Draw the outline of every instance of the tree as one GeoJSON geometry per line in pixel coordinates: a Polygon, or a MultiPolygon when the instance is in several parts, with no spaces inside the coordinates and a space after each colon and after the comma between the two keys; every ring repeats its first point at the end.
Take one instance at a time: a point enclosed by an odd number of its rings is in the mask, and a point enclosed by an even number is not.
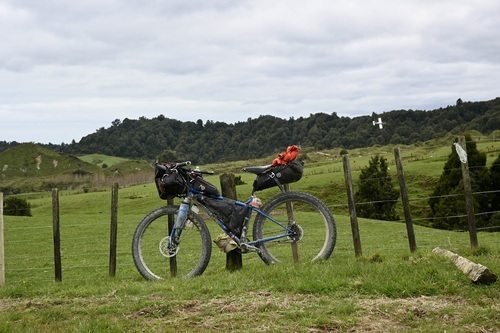
{"type": "Polygon", "coordinates": [[[166,149],[167,150],[162,151],[157,157],[157,161],[160,162],[181,162],[178,155],[175,151],[166,149]]]}
{"type": "MultiPolygon", "coordinates": [[[[491,210],[493,213],[490,219],[489,224],[491,226],[500,226],[500,153],[493,163],[490,169],[491,189],[492,193],[491,202],[491,210]]],[[[493,229],[493,231],[500,231],[497,229],[493,229]]]]}
{"type": "MultiPolygon", "coordinates": [[[[465,199],[463,193],[463,178],[461,168],[461,162],[456,151],[455,145],[452,145],[451,151],[445,164],[441,175],[434,189],[433,195],[429,201],[433,219],[433,227],[441,229],[454,230],[467,230],[468,226],[468,222],[466,218],[458,217],[466,215],[466,210],[465,199]]],[[[486,167],[486,154],[479,152],[476,144],[472,139],[470,134],[465,134],[467,156],[471,181],[472,193],[481,192],[490,187],[489,177],[489,173],[486,167]]],[[[487,212],[489,209],[489,204],[490,200],[477,196],[473,196],[474,206],[475,212],[487,212]]],[[[476,226],[481,227],[487,224],[487,215],[476,216],[476,226]]]]}
{"type": "Polygon", "coordinates": [[[7,197],[4,201],[3,207],[4,211],[4,215],[13,216],[32,216],[31,210],[31,206],[27,200],[22,198],[12,197],[7,197]]]}
{"type": "Polygon", "coordinates": [[[391,178],[388,172],[387,160],[379,155],[375,155],[371,160],[368,167],[362,168],[358,183],[359,190],[355,193],[355,201],[359,204],[357,207],[357,214],[361,217],[384,220],[397,220],[395,212],[395,206],[399,197],[399,191],[393,187],[391,178]]]}

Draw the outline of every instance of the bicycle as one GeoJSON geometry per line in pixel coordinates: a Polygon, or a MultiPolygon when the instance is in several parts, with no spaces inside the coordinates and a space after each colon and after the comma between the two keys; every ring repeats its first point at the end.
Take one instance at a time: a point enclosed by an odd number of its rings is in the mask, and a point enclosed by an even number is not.
{"type": "Polygon", "coordinates": [[[245,201],[232,200],[221,196],[217,188],[202,178],[204,174],[213,174],[213,172],[187,168],[191,162],[165,164],[156,164],[156,174],[162,176],[156,179],[159,194],[163,199],[175,196],[184,198],[179,205],[166,205],[153,210],[140,221],[133,236],[132,247],[133,260],[138,271],[146,280],[157,280],[179,275],[188,278],[201,275],[209,265],[212,249],[211,235],[206,223],[199,214],[200,208],[213,219],[224,233],[221,241],[227,250],[239,251],[243,253],[257,253],[265,264],[296,262],[300,260],[328,260],[334,249],[337,235],[335,220],[327,206],[319,199],[311,194],[300,192],[286,191],[274,173],[269,173],[270,166],[248,167],[243,170],[257,175],[257,179],[268,174],[282,191],[271,198],[263,206],[255,195],[257,190],[255,184],[250,198],[245,201]],[[251,217],[254,216],[252,237],[248,234],[251,217]]]}

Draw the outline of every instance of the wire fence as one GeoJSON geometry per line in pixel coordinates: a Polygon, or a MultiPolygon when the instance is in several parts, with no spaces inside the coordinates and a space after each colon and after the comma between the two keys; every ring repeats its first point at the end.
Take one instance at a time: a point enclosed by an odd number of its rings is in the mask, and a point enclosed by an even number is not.
{"type": "MultiPolygon", "coordinates": [[[[136,226],[142,217],[138,215],[123,215],[117,210],[115,230],[116,234],[115,244],[113,244],[113,222],[112,211],[88,213],[88,220],[81,212],[85,207],[65,207],[62,202],[63,218],[60,223],[60,249],[63,264],[61,270],[64,280],[87,280],[91,281],[111,275],[111,255],[119,267],[115,278],[132,279],[142,279],[138,274],[133,263],[131,252],[131,241],[136,226]],[[80,211],[73,216],[72,211],[80,211]]],[[[17,218],[14,225],[10,220],[5,223],[2,209],[0,213],[0,285],[7,281],[12,284],[36,282],[53,281],[57,271],[55,260],[54,214],[43,214],[35,220],[28,218],[17,218]]],[[[390,223],[362,219],[358,225],[362,248],[364,255],[385,254],[404,257],[411,255],[412,250],[408,243],[410,236],[404,226],[406,219],[398,219],[390,223]]],[[[468,214],[451,212],[443,216],[410,216],[415,225],[414,235],[418,250],[430,250],[436,247],[444,247],[455,249],[470,247],[470,229],[447,231],[427,228],[435,218],[468,220],[468,214]]],[[[356,252],[356,245],[353,241],[352,222],[352,215],[336,216],[338,236],[334,256],[345,257],[353,256],[356,252]]],[[[500,231],[500,224],[475,228],[480,234],[479,245],[497,247],[500,241],[496,232],[500,231]]],[[[465,198],[463,193],[435,196],[409,196],[408,201],[412,204],[426,206],[429,200],[439,198],[465,198]]],[[[378,200],[366,202],[355,202],[354,210],[360,206],[387,203],[397,204],[399,213],[403,211],[401,199],[394,200],[378,200]]],[[[473,192],[472,196],[478,201],[485,196],[499,195],[500,189],[490,189],[473,192]]],[[[500,214],[499,210],[474,211],[474,218],[489,217],[500,214]]],[[[213,254],[210,266],[224,268],[225,257],[213,254]]],[[[349,209],[349,203],[338,202],[328,205],[335,211],[345,211],[349,209]]],[[[259,261],[258,256],[245,256],[245,262],[259,261]]],[[[220,231],[212,224],[210,231],[213,235],[220,231]]],[[[363,180],[377,182],[384,179],[372,178],[363,180]]],[[[444,172],[459,171],[456,169],[444,170],[444,172]]],[[[46,212],[51,211],[50,207],[45,207],[46,212]]],[[[102,196],[107,196],[109,192],[103,192],[102,196]]],[[[469,169],[479,168],[470,165],[469,169]]],[[[3,206],[0,199],[0,209],[3,206]]]]}

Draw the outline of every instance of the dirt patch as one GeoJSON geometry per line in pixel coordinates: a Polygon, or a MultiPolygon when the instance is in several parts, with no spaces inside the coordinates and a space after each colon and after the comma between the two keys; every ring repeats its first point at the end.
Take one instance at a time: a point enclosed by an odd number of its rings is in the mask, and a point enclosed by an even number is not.
{"type": "Polygon", "coordinates": [[[244,294],[232,295],[221,295],[209,299],[173,300],[163,295],[147,297],[108,295],[109,297],[95,299],[91,297],[54,299],[49,298],[27,299],[10,298],[2,299],[0,303],[0,311],[35,314],[57,309],[69,309],[78,314],[92,311],[97,314],[107,312],[109,308],[116,309],[116,315],[137,325],[144,325],[153,331],[158,327],[179,332],[203,331],[208,332],[232,331],[236,332],[259,331],[279,332],[283,331],[312,333],[327,332],[419,332],[432,331],[498,333],[500,330],[492,328],[500,309],[498,305],[490,299],[485,299],[478,304],[459,297],[445,297],[423,296],[411,298],[389,298],[385,297],[371,298],[352,297],[340,299],[330,295],[294,294],[287,294],[268,292],[249,292],[244,294]]]}
{"type": "MultiPolygon", "coordinates": [[[[408,328],[407,324],[409,321],[427,318],[435,314],[439,315],[445,309],[453,307],[463,303],[458,299],[451,299],[422,296],[421,297],[400,299],[381,298],[371,299],[360,299],[356,301],[364,315],[358,317],[356,328],[355,332],[376,332],[401,331],[408,328]]],[[[446,318],[443,314],[442,319],[450,319],[446,318]]]]}
{"type": "MultiPolygon", "coordinates": [[[[362,299],[356,298],[343,300],[333,299],[326,296],[319,296],[299,294],[286,296],[269,293],[250,293],[244,296],[230,296],[204,301],[191,301],[181,306],[175,310],[175,315],[185,321],[195,317],[202,317],[203,321],[196,323],[197,329],[205,329],[209,331],[215,327],[222,329],[230,329],[230,319],[236,315],[245,318],[265,317],[260,328],[264,330],[277,331],[283,329],[309,333],[322,332],[393,332],[412,331],[412,325],[419,323],[431,323],[437,321],[445,325],[456,327],[471,308],[467,301],[457,298],[446,298],[422,296],[413,298],[393,299],[384,297],[368,299],[362,299]],[[315,318],[311,318],[311,325],[307,326],[307,320],[297,321],[297,326],[293,326],[293,317],[300,318],[305,313],[316,313],[318,317],[325,316],[324,323],[320,323],[315,318]],[[353,308],[352,313],[336,316],[336,308],[342,308],[342,303],[351,303],[353,308]],[[332,314],[323,314],[320,307],[324,307],[326,313],[332,314]]],[[[470,328],[469,332],[493,332],[473,324],[470,328]]]]}

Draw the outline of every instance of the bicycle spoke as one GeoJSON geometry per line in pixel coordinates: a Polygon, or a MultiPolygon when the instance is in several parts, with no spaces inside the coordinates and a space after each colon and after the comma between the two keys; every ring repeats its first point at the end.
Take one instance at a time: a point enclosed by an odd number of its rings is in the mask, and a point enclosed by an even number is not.
{"type": "Polygon", "coordinates": [[[201,274],[205,269],[208,264],[211,252],[210,235],[206,226],[199,216],[191,212],[189,215],[189,222],[182,232],[179,246],[175,253],[170,253],[166,247],[169,241],[168,225],[167,216],[175,217],[177,212],[178,207],[174,206],[167,206],[154,211],[144,218],[139,225],[134,235],[133,248],[132,248],[135,265],[143,277],[150,280],[167,278],[174,276],[192,277],[201,274]]]}
{"type": "MultiPolygon", "coordinates": [[[[260,245],[261,257],[266,263],[280,262],[291,263],[301,260],[308,261],[322,259],[328,259],[335,245],[336,237],[336,230],[334,221],[328,209],[320,200],[308,194],[296,192],[281,193],[270,200],[262,209],[267,214],[281,223],[287,225],[290,233],[289,237],[275,241],[266,242],[260,245]],[[283,246],[284,243],[290,243],[290,246],[283,246]]],[[[254,230],[254,238],[261,239],[283,233],[283,229],[264,216],[258,215],[255,221],[254,230]]]]}

